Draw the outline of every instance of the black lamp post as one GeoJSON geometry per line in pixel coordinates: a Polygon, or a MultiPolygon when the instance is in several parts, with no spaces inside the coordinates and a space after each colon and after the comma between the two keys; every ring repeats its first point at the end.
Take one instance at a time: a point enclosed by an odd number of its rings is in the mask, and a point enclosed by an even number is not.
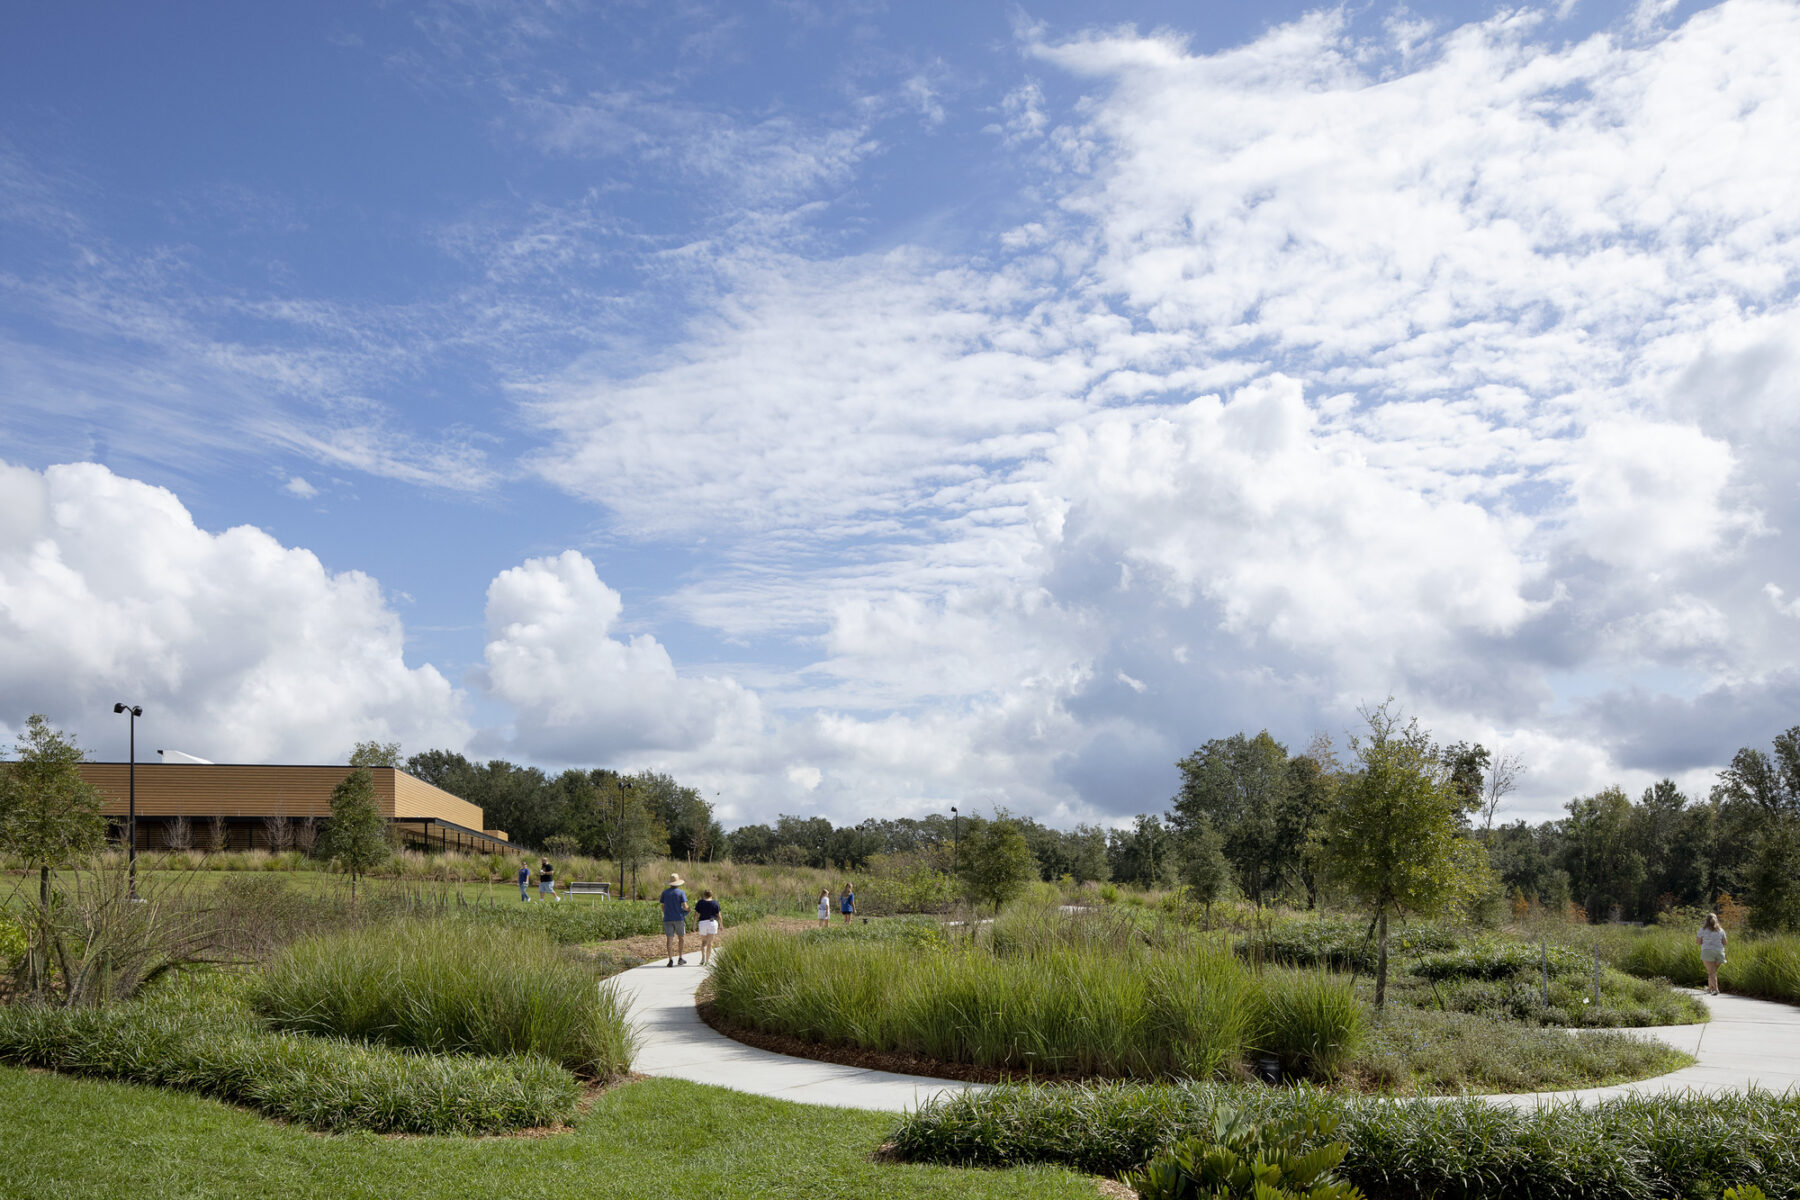
{"type": "Polygon", "coordinates": [[[618,860],[619,874],[619,885],[617,898],[623,900],[625,896],[625,868],[623,850],[624,825],[626,806],[626,791],[635,785],[628,779],[618,780],[619,814],[614,833],[614,851],[618,860]]]}
{"type": "Polygon", "coordinates": [[[136,886],[135,775],[135,721],[143,712],[141,706],[128,706],[121,702],[115,704],[113,710],[114,714],[128,714],[129,730],[128,803],[128,831],[129,895],[134,901],[137,897],[136,886]]]}
{"type": "Polygon", "coordinates": [[[958,810],[956,806],[951,806],[950,810],[953,817],[953,875],[959,872],[959,825],[958,810]]]}

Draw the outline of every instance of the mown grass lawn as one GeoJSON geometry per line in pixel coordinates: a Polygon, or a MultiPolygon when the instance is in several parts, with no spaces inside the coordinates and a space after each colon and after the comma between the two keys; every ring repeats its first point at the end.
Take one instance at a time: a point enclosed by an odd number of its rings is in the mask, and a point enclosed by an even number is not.
{"type": "Polygon", "coordinates": [[[574,1130],[545,1137],[477,1139],[321,1135],[274,1123],[213,1101],[147,1088],[0,1067],[0,1197],[37,1200],[183,1197],[379,1198],[519,1196],[539,1200],[697,1200],[710,1197],[899,1200],[912,1197],[1080,1197],[1091,1200],[1097,1193],[1094,1179],[1058,1169],[971,1170],[876,1163],[870,1157],[896,1125],[894,1116],[802,1106],[674,1080],[644,1080],[603,1094],[574,1130]]]}

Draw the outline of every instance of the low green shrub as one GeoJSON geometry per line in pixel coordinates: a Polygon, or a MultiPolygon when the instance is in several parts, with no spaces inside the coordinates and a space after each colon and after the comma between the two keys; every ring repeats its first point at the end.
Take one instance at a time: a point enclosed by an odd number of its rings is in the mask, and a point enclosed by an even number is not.
{"type": "Polygon", "coordinates": [[[184,982],[148,998],[97,1009],[67,1009],[25,1004],[0,1006],[0,1062],[200,1093],[324,1131],[368,1130],[380,1133],[481,1135],[572,1121],[581,1090],[577,1079],[551,1061],[534,1055],[499,1058],[424,1055],[342,1040],[267,1032],[230,988],[184,982]]]}
{"type": "Polygon", "coordinates": [[[271,960],[255,979],[249,1002],[274,1028],[378,1042],[433,1052],[542,1056],[587,1077],[607,1079],[628,1071],[633,1043],[623,1003],[612,984],[599,982],[591,966],[574,960],[542,933],[521,930],[505,938],[472,938],[456,923],[402,922],[366,930],[316,936],[295,942],[271,960]]]}
{"type": "Polygon", "coordinates": [[[1594,963],[1590,955],[1567,945],[1542,946],[1499,937],[1485,937],[1454,949],[1422,955],[1410,964],[1409,970],[1422,978],[1435,981],[1458,980],[1501,980],[1527,974],[1541,976],[1546,960],[1552,978],[1590,974],[1594,963]]]}
{"type": "Polygon", "coordinates": [[[1348,1147],[1337,1174],[1375,1197],[1429,1196],[1442,1200],[1637,1200],[1716,1196],[1724,1189],[1753,1183],[1775,1196],[1800,1191],[1800,1144],[1791,1134],[1800,1118],[1800,1095],[1754,1091],[1739,1095],[1642,1098],[1517,1110],[1476,1100],[1386,1102],[1335,1097],[1305,1088],[1272,1089],[1197,1083],[1184,1085],[1010,1086],[940,1098],[903,1117],[890,1139],[896,1156],[907,1161],[995,1167],[1042,1162],[1113,1177],[1134,1169],[1185,1137],[1207,1137],[1219,1106],[1235,1107],[1249,1122],[1264,1123],[1329,1114],[1342,1119],[1333,1137],[1348,1147]]]}
{"type": "MultiPolygon", "coordinates": [[[[1267,929],[1252,932],[1236,942],[1238,956],[1251,961],[1271,961],[1299,967],[1324,967],[1336,971],[1370,973],[1377,969],[1378,950],[1366,923],[1340,917],[1322,916],[1279,920],[1267,929]]],[[[1389,959],[1453,950],[1458,944],[1455,932],[1447,926],[1433,922],[1416,922],[1389,931],[1389,959]]]]}
{"type": "Polygon", "coordinates": [[[1348,1147],[1328,1140],[1342,1120],[1335,1113],[1293,1114],[1266,1124],[1251,1123],[1234,1110],[1222,1108],[1213,1113],[1213,1127],[1205,1135],[1181,1139],[1126,1179],[1142,1200],[1362,1200],[1354,1185],[1333,1176],[1348,1147]]]}
{"type": "Polygon", "coordinates": [[[1471,1014],[1391,1006],[1368,1029],[1356,1056],[1342,1067],[1365,1089],[1414,1094],[1439,1094],[1463,1092],[1533,1092],[1601,1085],[1660,1074],[1689,1064],[1693,1060],[1662,1043],[1625,1034],[1595,1031],[1573,1035],[1560,1029],[1533,1026],[1471,1014]]]}
{"type": "Polygon", "coordinates": [[[15,969],[27,953],[28,945],[25,934],[18,921],[0,913],[0,973],[9,973],[15,969]]]}

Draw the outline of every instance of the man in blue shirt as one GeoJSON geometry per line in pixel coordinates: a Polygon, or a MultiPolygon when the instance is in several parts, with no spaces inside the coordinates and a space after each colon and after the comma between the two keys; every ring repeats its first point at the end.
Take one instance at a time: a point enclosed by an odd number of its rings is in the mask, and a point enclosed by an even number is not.
{"type": "Polygon", "coordinates": [[[522,901],[529,901],[528,887],[531,873],[528,864],[522,860],[517,877],[522,901]]]}
{"type": "Polygon", "coordinates": [[[686,965],[684,954],[684,943],[686,914],[688,910],[688,899],[682,888],[684,881],[679,875],[671,875],[667,886],[661,894],[660,903],[662,907],[665,948],[669,956],[667,966],[686,965]]]}

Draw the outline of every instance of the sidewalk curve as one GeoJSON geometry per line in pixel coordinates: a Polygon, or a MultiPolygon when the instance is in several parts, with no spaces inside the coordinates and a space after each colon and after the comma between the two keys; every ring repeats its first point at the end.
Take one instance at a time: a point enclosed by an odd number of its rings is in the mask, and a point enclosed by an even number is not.
{"type": "MultiPolygon", "coordinates": [[[[908,1111],[937,1096],[981,1088],[985,1085],[877,1071],[773,1053],[736,1042],[702,1023],[695,1008],[695,993],[706,972],[697,965],[669,968],[660,962],[635,968],[613,977],[641,1038],[633,1069],[646,1075],[671,1077],[802,1103],[883,1111],[908,1111]]],[[[1730,996],[1701,997],[1713,1014],[1710,1023],[1624,1030],[1656,1039],[1696,1057],[1696,1065],[1659,1076],[1616,1086],[1556,1092],[1486,1096],[1493,1103],[1522,1107],[1630,1096],[1745,1090],[1754,1084],[1776,1092],[1800,1088],[1800,1007],[1730,996]]]]}
{"type": "Polygon", "coordinates": [[[872,1070],[783,1055],[745,1045],[719,1033],[700,1021],[694,995],[707,970],[696,965],[670,968],[659,962],[627,970],[614,978],[641,1038],[632,1069],[645,1075],[673,1077],[769,1097],[816,1105],[898,1112],[912,1110],[940,1094],[955,1093],[981,1085],[872,1070]]]}

